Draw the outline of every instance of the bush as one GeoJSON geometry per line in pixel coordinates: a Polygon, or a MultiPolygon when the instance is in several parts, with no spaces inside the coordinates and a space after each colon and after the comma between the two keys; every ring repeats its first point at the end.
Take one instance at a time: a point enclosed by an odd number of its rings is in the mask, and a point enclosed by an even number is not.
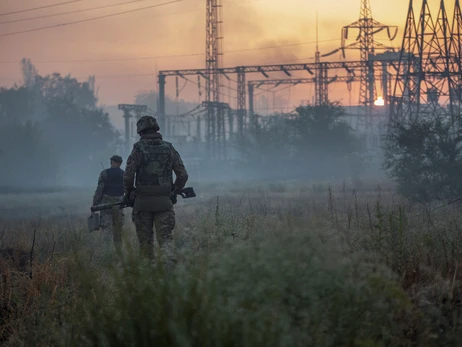
{"type": "Polygon", "coordinates": [[[129,260],[111,284],[105,285],[87,277],[88,289],[82,293],[83,311],[77,315],[79,322],[68,343],[74,345],[113,346],[148,346],[157,345],[180,346],[332,346],[347,345],[366,346],[395,345],[403,337],[396,318],[407,311],[408,303],[405,294],[393,282],[393,275],[375,261],[352,255],[347,259],[332,245],[323,244],[308,232],[289,232],[277,235],[264,233],[247,242],[235,242],[222,245],[226,252],[220,250],[207,257],[206,263],[192,259],[185,266],[178,268],[174,276],[168,277],[158,268],[137,263],[134,259],[129,260]]]}
{"type": "Polygon", "coordinates": [[[436,199],[444,199],[462,195],[462,182],[459,177],[462,170],[462,156],[460,151],[462,138],[460,131],[455,132],[449,121],[438,116],[434,117],[411,120],[401,120],[393,122],[390,132],[387,137],[385,152],[385,160],[384,165],[390,177],[398,183],[398,189],[401,194],[412,201],[430,201],[436,199]]]}
{"type": "Polygon", "coordinates": [[[345,178],[345,172],[354,172],[364,167],[359,159],[362,148],[360,140],[356,137],[353,131],[344,118],[345,114],[344,109],[337,104],[331,103],[318,106],[298,106],[294,113],[277,116],[262,125],[255,126],[250,133],[239,137],[236,144],[246,168],[253,169],[259,178],[286,179],[302,178],[321,179],[328,177],[345,178]]]}

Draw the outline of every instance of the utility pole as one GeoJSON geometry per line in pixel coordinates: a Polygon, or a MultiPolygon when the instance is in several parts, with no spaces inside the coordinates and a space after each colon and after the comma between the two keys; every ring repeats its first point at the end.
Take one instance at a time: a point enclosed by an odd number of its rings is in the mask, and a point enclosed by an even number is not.
{"type": "Polygon", "coordinates": [[[118,109],[123,111],[123,117],[125,122],[124,126],[125,144],[126,153],[129,153],[131,144],[130,139],[130,118],[132,117],[131,112],[132,111],[136,112],[136,117],[138,120],[141,115],[141,112],[146,112],[147,110],[147,106],[145,105],[127,104],[119,104],[118,109]]]}
{"type": "Polygon", "coordinates": [[[239,67],[237,69],[237,116],[238,134],[242,136],[243,135],[246,121],[246,76],[245,72],[239,67]]]}

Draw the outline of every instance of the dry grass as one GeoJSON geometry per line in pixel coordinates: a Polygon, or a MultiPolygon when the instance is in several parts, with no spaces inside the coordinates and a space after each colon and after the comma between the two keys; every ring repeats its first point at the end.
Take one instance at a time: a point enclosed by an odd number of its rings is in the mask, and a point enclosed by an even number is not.
{"type": "Polygon", "coordinates": [[[78,206],[76,215],[69,214],[36,216],[48,206],[55,205],[56,196],[15,200],[15,208],[27,205],[32,218],[3,218],[0,237],[1,247],[22,251],[13,259],[7,251],[1,254],[0,317],[0,338],[5,345],[74,345],[147,346],[153,344],[183,346],[302,346],[306,345],[329,346],[425,346],[456,345],[461,342],[462,252],[461,216],[457,205],[433,211],[429,206],[411,205],[395,195],[392,186],[372,184],[357,191],[344,184],[332,187],[326,184],[306,185],[297,182],[273,183],[263,185],[209,187],[206,193],[188,201],[180,201],[176,209],[177,225],[175,236],[181,261],[176,276],[166,278],[157,268],[146,268],[138,263],[136,237],[127,211],[126,239],[127,243],[125,264],[119,271],[112,268],[118,262],[108,242],[100,233],[88,234],[85,229],[85,193],[68,203],[67,212],[78,206]],[[30,201],[40,201],[39,210],[31,211],[36,206],[30,201]]]}

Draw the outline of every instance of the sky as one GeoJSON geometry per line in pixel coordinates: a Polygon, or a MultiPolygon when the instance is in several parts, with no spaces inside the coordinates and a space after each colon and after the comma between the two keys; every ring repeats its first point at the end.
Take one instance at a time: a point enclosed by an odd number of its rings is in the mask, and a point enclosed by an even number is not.
{"type": "MultiPolygon", "coordinates": [[[[95,75],[100,103],[104,105],[114,105],[120,103],[133,103],[137,92],[156,89],[156,75],[157,70],[199,68],[205,68],[205,0],[186,0],[170,3],[175,0],[139,0],[134,3],[88,11],[83,10],[130,1],[127,0],[0,0],[0,86],[11,86],[22,81],[19,63],[22,58],[30,58],[41,75],[57,72],[74,76],[80,80],[86,80],[89,75],[95,75]],[[57,6],[11,14],[6,13],[61,3],[57,6]],[[14,33],[31,30],[47,26],[58,26],[53,28],[10,35],[14,33]],[[118,13],[132,11],[124,14],[93,20],[92,18],[118,13]],[[50,17],[49,15],[71,11],[76,13],[50,17]],[[155,5],[160,6],[137,11],[132,10],[155,5]],[[23,21],[18,20],[44,16],[49,17],[23,21]],[[76,21],[83,22],[70,25],[57,25],[76,21]]],[[[319,45],[321,53],[327,53],[340,46],[341,27],[359,19],[360,0],[223,0],[223,66],[310,62],[314,58],[316,34],[316,12],[319,19],[319,45]],[[280,46],[269,49],[261,48],[280,46]]],[[[398,38],[391,43],[386,36],[381,37],[381,42],[399,47],[408,5],[408,0],[371,0],[372,11],[375,19],[385,24],[399,26],[398,38]]],[[[314,88],[308,84],[280,91],[281,97],[286,99],[289,106],[312,98],[314,88]]],[[[196,102],[199,98],[197,87],[191,82],[181,81],[180,98],[196,102]]],[[[331,98],[347,103],[357,96],[348,95],[345,85],[336,84],[330,89],[331,98]]],[[[175,97],[175,80],[170,78],[167,82],[167,94],[175,97]]],[[[234,92],[230,89],[222,92],[231,95],[225,100],[235,104],[234,92]]],[[[342,59],[338,53],[326,58],[332,61],[342,59]]],[[[355,59],[357,52],[349,51],[346,59],[355,59]]],[[[301,72],[293,76],[309,77],[307,73],[301,72]]],[[[263,77],[256,75],[247,79],[258,79],[263,77]]],[[[271,75],[277,79],[285,76],[271,75]]]]}

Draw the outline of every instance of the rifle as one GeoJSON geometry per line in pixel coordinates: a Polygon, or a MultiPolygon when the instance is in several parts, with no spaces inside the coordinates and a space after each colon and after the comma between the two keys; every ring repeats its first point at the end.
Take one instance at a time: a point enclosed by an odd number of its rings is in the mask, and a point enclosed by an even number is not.
{"type": "Polygon", "coordinates": [[[434,210],[436,210],[450,205],[454,203],[458,202],[462,200],[462,198],[460,198],[453,200],[448,202],[448,203],[445,204],[435,208],[434,210]]]}
{"type": "MultiPolygon", "coordinates": [[[[125,201],[123,201],[116,203],[111,203],[96,205],[91,207],[91,211],[96,212],[111,209],[115,206],[119,206],[120,210],[121,209],[128,207],[133,207],[133,205],[135,197],[135,191],[133,191],[130,195],[129,200],[124,202],[125,201]]],[[[183,199],[196,197],[196,195],[193,188],[191,187],[186,187],[188,188],[184,188],[179,192],[172,192],[172,196],[171,198],[176,200],[176,196],[179,195],[185,198],[183,199]]]]}

